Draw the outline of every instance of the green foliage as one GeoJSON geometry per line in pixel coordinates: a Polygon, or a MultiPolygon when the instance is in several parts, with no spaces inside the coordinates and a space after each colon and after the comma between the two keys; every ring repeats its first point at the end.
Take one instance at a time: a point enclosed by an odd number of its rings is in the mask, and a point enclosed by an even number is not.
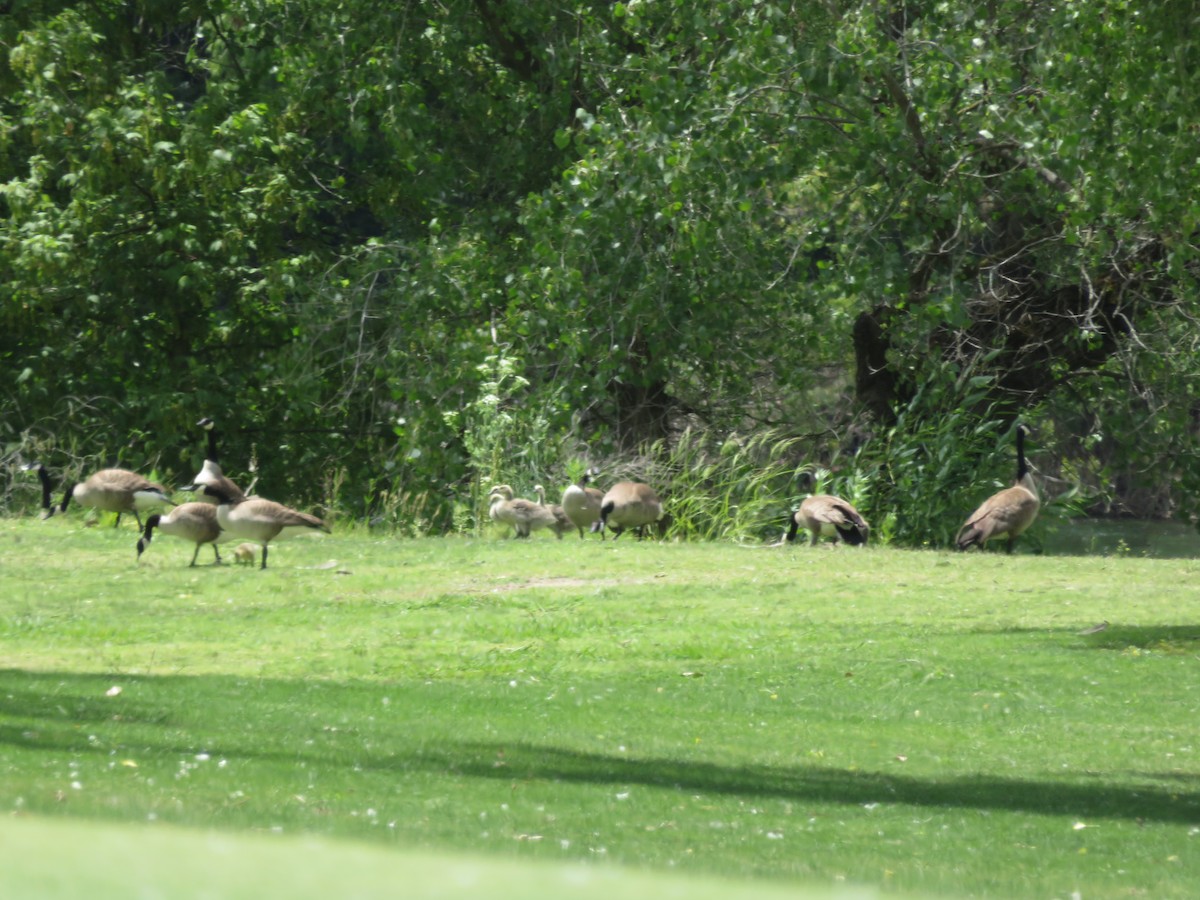
{"type": "Polygon", "coordinates": [[[898,412],[894,426],[862,449],[855,464],[870,498],[858,508],[873,526],[881,542],[910,547],[951,548],[955,535],[971,511],[991,493],[1012,483],[1015,470],[1012,428],[1002,423],[987,400],[989,376],[958,372],[947,363],[924,366],[917,390],[908,405],[898,412]]]}
{"type": "MultiPolygon", "coordinates": [[[[472,509],[484,510],[490,486],[507,483],[512,486],[535,483],[549,462],[546,455],[549,427],[548,419],[536,404],[525,404],[524,399],[529,382],[520,372],[520,361],[501,350],[476,367],[479,380],[476,396],[463,411],[449,410],[445,413],[448,424],[462,435],[467,452],[471,486],[469,496],[472,509]]],[[[481,516],[475,527],[475,533],[479,534],[485,517],[481,516]]]]}
{"type": "Polygon", "coordinates": [[[653,461],[642,475],[664,499],[668,537],[690,540],[729,540],[740,542],[776,539],[786,528],[786,500],[805,468],[796,462],[798,440],[773,431],[762,431],[747,435],[731,434],[716,442],[712,434],[686,430],[669,448],[659,443],[651,447],[646,456],[653,461]]]}
{"type": "MultiPolygon", "coordinates": [[[[911,360],[934,358],[986,378],[987,399],[1057,422],[1055,453],[1097,487],[1110,471],[1154,499],[1153,511],[1191,510],[1200,488],[1183,458],[1192,436],[1197,210],[1181,173],[1192,164],[1200,105],[1192,89],[1200,58],[1188,11],[1169,2],[890,4],[804,2],[509,3],[304,0],[300,3],[123,4],[19,4],[0,20],[0,364],[0,439],[13,459],[47,451],[61,467],[86,455],[189,478],[201,455],[193,421],[206,414],[223,420],[231,470],[255,462],[263,493],[412,529],[454,530],[477,500],[481,464],[495,472],[496,418],[503,412],[534,438],[505,463],[521,477],[561,473],[568,458],[615,459],[657,442],[668,457],[687,427],[711,447],[731,435],[843,432],[862,404],[878,416],[875,446],[888,444],[894,406],[912,407],[911,360]],[[910,386],[898,397],[828,395],[849,381],[855,321],[878,313],[887,352],[857,370],[910,386]],[[511,406],[486,414],[488,377],[478,370],[502,346],[527,382],[511,406]],[[1070,441],[1079,421],[1104,440],[1083,448],[1070,441]]],[[[981,452],[966,411],[963,457],[981,452]]]]}

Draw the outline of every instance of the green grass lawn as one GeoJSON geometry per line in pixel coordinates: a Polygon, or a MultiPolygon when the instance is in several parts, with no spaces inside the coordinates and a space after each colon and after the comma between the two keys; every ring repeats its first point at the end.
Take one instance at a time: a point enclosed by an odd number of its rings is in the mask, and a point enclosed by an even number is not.
{"type": "MultiPolygon", "coordinates": [[[[703,889],[853,891],[917,897],[1193,897],[1200,882],[1200,605],[1195,587],[1200,561],[1033,556],[610,541],[404,540],[348,531],[274,546],[268,571],[231,565],[188,569],[191,546],[160,535],[136,566],[135,528],[85,527],[80,517],[0,522],[0,810],[0,878],[46,896],[37,872],[65,879],[64,896],[131,896],[121,877],[162,885],[183,870],[168,862],[190,845],[201,860],[218,838],[240,862],[201,867],[191,880],[276,865],[280,895],[375,871],[421,894],[456,896],[454,870],[484,871],[497,896],[550,895],[581,872],[597,894],[706,896],[703,889]],[[140,867],[62,866],[63,850],[114,858],[94,849],[131,842],[146,856],[140,867]]],[[[230,882],[213,882],[216,896],[241,896],[230,882]]]]}

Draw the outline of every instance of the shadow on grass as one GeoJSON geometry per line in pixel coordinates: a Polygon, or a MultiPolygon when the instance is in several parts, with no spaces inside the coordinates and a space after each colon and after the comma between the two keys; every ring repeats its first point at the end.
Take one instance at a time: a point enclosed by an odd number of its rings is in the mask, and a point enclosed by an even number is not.
{"type": "Polygon", "coordinates": [[[1006,778],[988,775],[915,778],[868,771],[852,771],[803,765],[775,767],[727,766],[667,759],[629,759],[531,744],[509,745],[456,745],[443,751],[423,751],[420,759],[470,777],[647,786],[680,790],[692,794],[722,794],[750,797],[773,797],[799,802],[861,805],[883,803],[929,807],[1004,810],[1034,814],[1187,823],[1200,818],[1200,776],[1173,776],[1185,783],[1172,790],[1150,787],[1131,787],[1100,781],[1081,785],[1047,780],[1006,778]]]}
{"type": "Polygon", "coordinates": [[[1200,822],[1200,774],[1088,774],[1085,781],[954,772],[941,776],[917,776],[806,765],[727,765],[668,757],[632,758],[528,742],[430,739],[426,725],[433,722],[460,735],[486,734],[504,702],[484,688],[447,684],[408,704],[396,717],[375,717],[382,698],[398,694],[396,684],[273,681],[219,676],[134,676],[118,679],[127,686],[121,695],[106,696],[112,676],[0,670],[0,760],[12,753],[111,756],[113,745],[136,748],[145,763],[156,757],[166,763],[199,751],[289,771],[300,765],[356,773],[420,773],[493,780],[615,786],[637,785],[702,795],[784,799],[797,803],[864,805],[873,803],[1173,823],[1200,822]],[[217,704],[222,712],[196,708],[217,704]],[[1151,777],[1168,785],[1145,784],[1151,777]],[[328,722],[351,722],[330,729],[328,722]]]}
{"type": "Polygon", "coordinates": [[[1082,644],[1088,648],[1112,650],[1136,649],[1170,653],[1200,653],[1200,626],[1128,626],[1116,624],[1088,634],[1081,635],[1082,644]]]}
{"type": "Polygon", "coordinates": [[[972,629],[970,633],[977,635],[1027,635],[1034,639],[1051,636],[1057,638],[1065,636],[1077,638],[1077,649],[1092,649],[1115,650],[1138,649],[1164,652],[1187,653],[1200,653],[1200,625],[1168,626],[1135,626],[1104,623],[1082,631],[1076,627],[1013,627],[972,629]]]}

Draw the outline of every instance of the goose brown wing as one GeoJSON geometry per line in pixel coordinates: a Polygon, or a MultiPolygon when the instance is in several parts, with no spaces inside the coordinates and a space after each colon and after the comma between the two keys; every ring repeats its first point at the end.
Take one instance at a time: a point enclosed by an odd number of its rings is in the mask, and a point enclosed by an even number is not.
{"type": "Polygon", "coordinates": [[[316,517],[290,508],[276,502],[261,498],[251,498],[236,505],[237,517],[246,522],[253,522],[265,525],[275,525],[285,528],[306,527],[329,531],[323,521],[316,517]]]}
{"type": "Polygon", "coordinates": [[[162,485],[152,482],[143,476],[131,471],[122,469],[104,469],[98,471],[87,480],[93,490],[133,492],[156,492],[165,494],[165,490],[162,485]]]}
{"type": "Polygon", "coordinates": [[[839,499],[829,505],[831,520],[843,525],[859,527],[866,527],[866,522],[853,506],[846,502],[839,499]]]}

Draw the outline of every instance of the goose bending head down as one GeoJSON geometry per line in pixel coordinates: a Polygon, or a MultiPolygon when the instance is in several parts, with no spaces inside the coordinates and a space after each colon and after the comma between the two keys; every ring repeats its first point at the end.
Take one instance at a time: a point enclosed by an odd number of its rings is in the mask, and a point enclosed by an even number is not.
{"type": "Polygon", "coordinates": [[[193,542],[196,547],[189,567],[194,567],[202,544],[211,544],[214,552],[214,564],[221,564],[221,558],[216,544],[224,538],[217,516],[217,507],[209,503],[199,502],[190,502],[179,505],[164,516],[157,513],[150,515],[146,522],[143,535],[137,541],[137,555],[139,560],[152,539],[154,529],[158,528],[162,533],[193,542]]]}
{"type": "MultiPolygon", "coordinates": [[[[118,514],[114,526],[119,525],[122,514],[131,512],[135,517],[140,532],[144,526],[140,518],[140,511],[175,505],[163,487],[132,471],[116,468],[99,470],[81,483],[68,482],[65,486],[63,496],[57,511],[66,512],[72,500],[81,506],[118,514]]],[[[44,517],[48,519],[57,509],[50,503],[49,477],[41,463],[29,466],[37,469],[42,482],[44,517]]]]}
{"type": "Polygon", "coordinates": [[[255,497],[237,499],[213,485],[203,485],[200,490],[217,501],[217,519],[222,530],[234,538],[251,541],[261,546],[261,569],[267,568],[268,546],[272,540],[281,540],[300,534],[321,532],[330,533],[330,529],[321,519],[263,498],[255,497]]]}
{"type": "Polygon", "coordinates": [[[1006,538],[1006,552],[1011,553],[1015,541],[1035,520],[1040,508],[1040,498],[1025,458],[1024,441],[1028,429],[1021,423],[1016,430],[1017,471],[1013,486],[999,491],[988,498],[969,516],[956,537],[956,546],[961,551],[976,545],[983,549],[990,539],[1006,538]]]}
{"type": "Polygon", "coordinates": [[[42,499],[41,504],[44,519],[53,515],[54,507],[52,498],[53,488],[52,482],[48,472],[44,465],[39,462],[31,462],[20,467],[26,471],[32,470],[36,471],[40,482],[42,499]]]}
{"type": "Polygon", "coordinates": [[[812,545],[816,545],[821,537],[830,537],[850,545],[865,545],[869,534],[869,525],[852,504],[837,496],[826,494],[814,494],[805,499],[789,521],[789,526],[785,537],[788,542],[794,542],[801,526],[809,532],[812,545]]]}
{"type": "Polygon", "coordinates": [[[602,532],[606,528],[612,528],[615,541],[626,529],[635,529],[640,540],[644,534],[645,527],[659,522],[664,516],[663,504],[655,492],[648,484],[626,481],[613,485],[602,497],[600,515],[592,530],[602,532]]]}

